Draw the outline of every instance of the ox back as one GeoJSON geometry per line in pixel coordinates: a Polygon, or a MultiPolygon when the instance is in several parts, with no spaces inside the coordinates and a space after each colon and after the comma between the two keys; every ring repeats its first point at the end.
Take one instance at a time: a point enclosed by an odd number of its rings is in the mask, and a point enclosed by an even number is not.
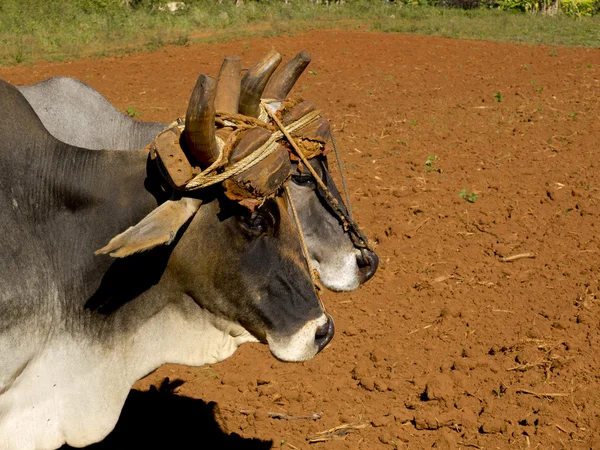
{"type": "MultiPolygon", "coordinates": [[[[147,156],[134,152],[113,152],[108,158],[101,152],[89,152],[69,147],[50,136],[24,98],[12,86],[0,81],[0,171],[0,221],[4,236],[0,252],[0,286],[0,441],[5,449],[55,448],[68,438],[72,444],[86,443],[88,437],[106,434],[113,426],[121,406],[121,398],[140,375],[126,375],[121,379],[102,378],[110,370],[124,368],[125,361],[107,355],[121,342],[116,338],[129,326],[137,328],[147,314],[138,309],[118,316],[104,316],[85,309],[84,304],[98,286],[111,261],[107,258],[94,258],[93,252],[125,226],[143,217],[143,208],[131,208],[132,217],[115,213],[122,209],[118,203],[141,199],[150,211],[156,204],[153,198],[140,192],[139,174],[132,175],[130,171],[141,164],[147,156]],[[104,419],[101,412],[109,409],[117,412],[104,419]],[[91,436],[78,436],[78,429],[91,436]]],[[[153,370],[147,366],[141,371],[153,370]]]]}
{"type": "Polygon", "coordinates": [[[130,150],[141,149],[169,124],[162,123],[139,122],[120,112],[98,92],[86,84],[76,79],[65,77],[53,77],[33,85],[17,87],[38,114],[43,124],[51,134],[60,140],[69,144],[90,149],[111,149],[130,150]]]}

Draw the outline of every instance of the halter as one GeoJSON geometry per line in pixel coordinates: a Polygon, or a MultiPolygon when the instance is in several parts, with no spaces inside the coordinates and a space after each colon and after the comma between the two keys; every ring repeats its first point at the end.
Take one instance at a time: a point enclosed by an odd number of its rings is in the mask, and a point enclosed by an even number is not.
{"type": "MultiPolygon", "coordinates": [[[[354,246],[362,251],[372,250],[367,238],[353,219],[350,208],[350,202],[341,162],[333,134],[331,133],[335,156],[340,172],[346,198],[346,205],[342,204],[332,195],[330,190],[308,161],[309,150],[296,140],[291,134],[306,127],[321,118],[321,112],[317,110],[310,111],[287,125],[283,124],[269,105],[270,100],[261,100],[261,115],[258,119],[239,114],[230,114],[217,111],[215,122],[221,127],[234,128],[225,141],[217,137],[222,150],[220,157],[204,170],[193,167],[180,145],[181,135],[185,128],[183,120],[179,119],[171,124],[152,141],[147,147],[152,158],[158,161],[161,174],[174,189],[184,194],[223,182],[255,166],[278,149],[281,141],[287,141],[293,149],[293,156],[299,159],[308,170],[318,186],[317,192],[320,198],[326,203],[342,225],[344,232],[348,234],[354,246]],[[272,134],[262,145],[235,163],[227,165],[227,158],[241,133],[255,127],[262,127],[272,134]],[[276,126],[266,122],[270,117],[276,126]]],[[[322,289],[316,272],[311,265],[305,238],[288,186],[289,177],[281,183],[278,190],[285,192],[301,242],[303,254],[306,260],[313,284],[317,293],[322,289]]],[[[241,204],[252,209],[263,203],[267,196],[248,202],[240,201],[241,204]]],[[[322,148],[317,154],[323,154],[322,148]]],[[[311,157],[318,156],[312,152],[311,157]]]]}

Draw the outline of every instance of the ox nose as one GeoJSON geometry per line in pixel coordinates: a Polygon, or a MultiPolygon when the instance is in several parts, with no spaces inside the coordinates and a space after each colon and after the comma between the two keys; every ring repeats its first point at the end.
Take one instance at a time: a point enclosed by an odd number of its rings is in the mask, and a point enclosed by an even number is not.
{"type": "Polygon", "coordinates": [[[325,348],[332,339],[334,335],[335,331],[334,321],[332,317],[327,313],[327,322],[319,327],[317,329],[315,335],[315,342],[318,348],[318,353],[325,348]]]}
{"type": "Polygon", "coordinates": [[[360,255],[357,259],[358,265],[360,272],[361,284],[367,281],[372,278],[376,271],[379,263],[379,259],[375,253],[371,251],[366,249],[362,249],[360,255]]]}

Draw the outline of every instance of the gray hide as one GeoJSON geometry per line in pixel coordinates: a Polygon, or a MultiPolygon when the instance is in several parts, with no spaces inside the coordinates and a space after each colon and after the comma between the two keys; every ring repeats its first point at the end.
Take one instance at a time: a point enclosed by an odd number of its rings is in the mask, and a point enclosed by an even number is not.
{"type": "Polygon", "coordinates": [[[33,85],[17,87],[37,113],[46,129],[56,138],[71,145],[95,150],[106,149],[134,150],[142,148],[150,142],[168,124],[148,122],[138,122],[114,108],[101,94],[86,84],[76,79],[64,77],[53,77],[33,85]]]}
{"type": "MultiPolygon", "coordinates": [[[[304,260],[298,235],[282,198],[271,199],[252,214],[225,198],[218,188],[202,191],[201,198],[157,199],[162,180],[145,151],[92,150],[71,146],[51,137],[23,96],[14,87],[0,80],[0,228],[3,238],[0,253],[0,449],[4,450],[54,449],[65,443],[78,448],[99,441],[113,429],[132,384],[165,363],[196,365],[215,363],[229,357],[243,342],[265,342],[275,357],[288,361],[302,361],[313,357],[333,338],[333,321],[323,313],[304,260]],[[117,234],[145,219],[153,226],[173,231],[169,243],[120,259],[93,254],[117,234]],[[198,211],[172,227],[173,203],[198,211]]],[[[147,232],[134,227],[141,238],[147,232]]]]}

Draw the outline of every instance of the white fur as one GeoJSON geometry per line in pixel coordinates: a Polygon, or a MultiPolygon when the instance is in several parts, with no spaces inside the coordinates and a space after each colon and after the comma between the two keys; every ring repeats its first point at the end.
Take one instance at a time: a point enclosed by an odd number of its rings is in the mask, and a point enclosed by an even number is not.
{"type": "Polygon", "coordinates": [[[112,342],[73,337],[65,333],[56,335],[26,361],[24,369],[14,374],[14,380],[0,396],[0,449],[8,450],[55,449],[66,443],[78,447],[100,441],[114,428],[129,390],[136,381],[167,362],[198,366],[218,362],[232,355],[239,345],[257,340],[240,326],[216,317],[190,302],[183,302],[164,309],[139,328],[112,342]]]}
{"type": "MultiPolygon", "coordinates": [[[[344,232],[337,219],[330,214],[323,206],[319,206],[323,209],[320,216],[310,216],[304,221],[320,221],[316,224],[312,223],[307,227],[302,229],[311,259],[311,265],[318,272],[321,283],[327,288],[334,291],[351,291],[360,287],[360,271],[358,265],[358,260],[361,252],[355,248],[348,234],[344,232]]],[[[314,190],[289,182],[289,186],[292,200],[297,210],[310,210],[309,202],[316,201],[314,190]]]]}
{"type": "Polygon", "coordinates": [[[343,251],[329,253],[327,260],[327,264],[320,264],[318,260],[311,259],[311,263],[313,267],[319,274],[319,279],[324,286],[334,291],[351,291],[358,288],[360,284],[359,273],[359,268],[357,263],[357,259],[361,252],[354,249],[350,252],[339,249],[343,251]]]}
{"type": "Polygon", "coordinates": [[[305,361],[314,357],[319,352],[315,339],[317,328],[327,323],[327,318],[323,313],[319,318],[309,321],[299,330],[290,336],[267,335],[267,340],[271,353],[277,358],[283,361],[294,362],[305,361]]]}

